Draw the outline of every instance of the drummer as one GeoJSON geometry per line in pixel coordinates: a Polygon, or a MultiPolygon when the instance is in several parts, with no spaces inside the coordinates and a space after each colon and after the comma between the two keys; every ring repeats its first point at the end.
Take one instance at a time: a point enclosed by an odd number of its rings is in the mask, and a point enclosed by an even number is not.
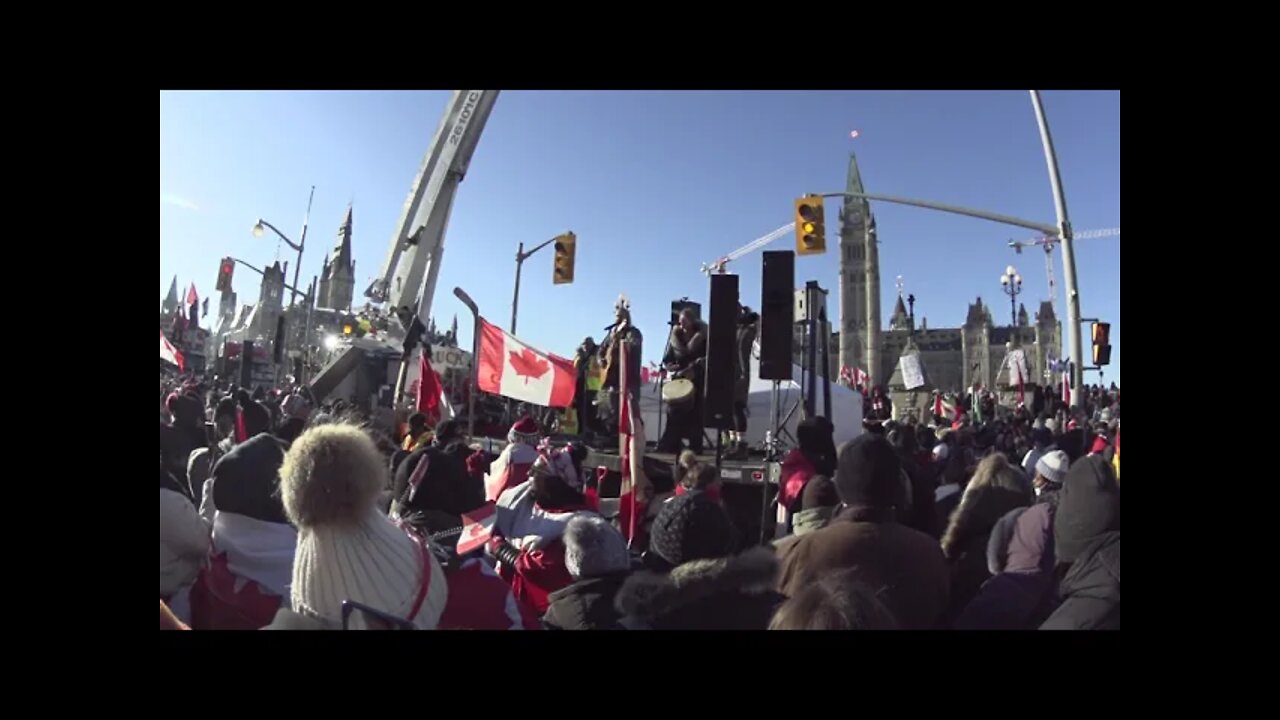
{"type": "Polygon", "coordinates": [[[663,361],[673,380],[685,379],[692,383],[692,397],[686,400],[678,398],[668,404],[667,422],[657,448],[658,452],[679,453],[683,448],[683,441],[687,439],[689,449],[696,453],[701,453],[703,448],[702,393],[704,378],[707,343],[707,326],[697,319],[692,309],[687,307],[680,311],[677,324],[673,330],[663,361]]]}

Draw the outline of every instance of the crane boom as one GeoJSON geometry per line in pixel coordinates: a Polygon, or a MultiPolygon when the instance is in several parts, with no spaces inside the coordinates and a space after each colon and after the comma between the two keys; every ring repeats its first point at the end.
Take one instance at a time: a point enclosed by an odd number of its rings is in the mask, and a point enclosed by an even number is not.
{"type": "Polygon", "coordinates": [[[443,252],[445,232],[458,184],[463,180],[476,146],[499,93],[495,90],[459,90],[454,93],[411,187],[395,232],[392,237],[382,271],[366,291],[366,296],[378,303],[386,302],[393,312],[407,308],[427,325],[443,252]]]}
{"type": "Polygon", "coordinates": [[[725,273],[728,262],[735,260],[753,251],[764,247],[794,230],[795,223],[791,222],[733,251],[710,263],[702,264],[701,271],[706,274],[716,273],[721,274],[725,273]]]}
{"type": "MultiPolygon", "coordinates": [[[[1016,253],[1021,254],[1023,248],[1040,245],[1043,249],[1046,257],[1046,270],[1050,301],[1056,315],[1057,308],[1056,303],[1057,296],[1056,285],[1056,276],[1052,253],[1059,240],[1057,237],[1042,236],[1026,241],[1009,241],[1009,247],[1014,248],[1016,253]]],[[[1083,231],[1073,234],[1073,239],[1093,239],[1109,237],[1119,237],[1121,228],[1108,228],[1083,231]]]]}

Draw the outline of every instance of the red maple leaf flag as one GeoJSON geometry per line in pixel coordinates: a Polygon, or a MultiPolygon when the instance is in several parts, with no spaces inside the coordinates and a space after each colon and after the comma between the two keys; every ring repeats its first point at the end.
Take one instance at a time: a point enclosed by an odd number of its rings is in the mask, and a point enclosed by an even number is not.
{"type": "Polygon", "coordinates": [[[482,391],[546,407],[568,407],[573,403],[576,373],[572,361],[532,348],[500,328],[482,319],[479,349],[478,388],[482,391]]]}
{"type": "Polygon", "coordinates": [[[198,303],[198,295],[195,287],[193,282],[190,288],[187,297],[187,306],[198,303]]]}
{"type": "Polygon", "coordinates": [[[532,379],[537,379],[542,377],[550,367],[549,363],[543,360],[535,353],[526,347],[519,353],[513,351],[509,353],[511,366],[517,375],[522,376],[526,385],[532,379]]]}
{"type": "Polygon", "coordinates": [[[472,512],[462,514],[463,529],[458,541],[457,550],[458,555],[465,555],[484,545],[491,535],[497,519],[496,504],[489,502],[472,512]]]}

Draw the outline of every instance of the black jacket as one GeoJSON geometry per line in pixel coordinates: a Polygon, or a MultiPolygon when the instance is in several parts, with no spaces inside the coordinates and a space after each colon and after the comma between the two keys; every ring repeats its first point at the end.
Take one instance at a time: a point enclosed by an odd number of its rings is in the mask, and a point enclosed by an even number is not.
{"type": "Polygon", "coordinates": [[[1120,630],[1120,532],[1105,533],[1094,541],[1071,566],[1059,587],[1060,604],[1055,612],[1041,625],[1041,629],[1120,630]]]}
{"type": "Polygon", "coordinates": [[[620,573],[601,577],[582,579],[549,595],[550,604],[542,620],[548,630],[601,630],[618,629],[619,614],[614,605],[615,597],[629,573],[620,573]]]}
{"type": "Polygon", "coordinates": [[[419,514],[424,517],[423,529],[431,533],[440,532],[462,526],[461,514],[475,510],[484,504],[483,485],[467,473],[464,454],[453,444],[444,449],[434,445],[416,450],[400,463],[393,478],[392,495],[399,507],[401,516],[419,514]],[[415,491],[410,492],[409,481],[417,466],[425,459],[429,462],[428,470],[415,491]]]}
{"type": "Polygon", "coordinates": [[[710,560],[697,560],[684,564],[665,574],[648,571],[637,572],[626,579],[617,594],[615,604],[626,627],[662,630],[766,630],[775,610],[786,598],[774,590],[778,564],[773,551],[767,547],[757,547],[733,557],[710,560]]]}
{"type": "Polygon", "coordinates": [[[1055,556],[1059,566],[1070,565],[1059,586],[1060,606],[1041,627],[1045,629],[1120,629],[1120,492],[1112,466],[1099,456],[1089,456],[1073,463],[1060,493],[1054,521],[1055,556]]]}

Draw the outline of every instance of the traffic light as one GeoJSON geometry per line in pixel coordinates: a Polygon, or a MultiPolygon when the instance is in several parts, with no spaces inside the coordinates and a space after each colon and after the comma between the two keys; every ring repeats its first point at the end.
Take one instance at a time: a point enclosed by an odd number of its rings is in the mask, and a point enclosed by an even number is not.
{"type": "Polygon", "coordinates": [[[1093,322],[1092,328],[1093,365],[1100,367],[1109,364],[1111,352],[1111,346],[1109,343],[1109,338],[1110,324],[1103,322],[1093,322]]]}
{"type": "Polygon", "coordinates": [[[554,243],[555,258],[554,256],[553,284],[569,284],[573,282],[576,245],[576,234],[569,232],[555,238],[554,243]]]}
{"type": "Polygon", "coordinates": [[[234,259],[228,257],[221,260],[219,271],[216,283],[216,291],[221,292],[229,292],[232,288],[232,280],[234,271],[235,263],[234,259]]]}
{"type": "Polygon", "coordinates": [[[800,255],[817,254],[826,253],[823,198],[815,196],[806,196],[795,200],[796,253],[800,255]]]}

